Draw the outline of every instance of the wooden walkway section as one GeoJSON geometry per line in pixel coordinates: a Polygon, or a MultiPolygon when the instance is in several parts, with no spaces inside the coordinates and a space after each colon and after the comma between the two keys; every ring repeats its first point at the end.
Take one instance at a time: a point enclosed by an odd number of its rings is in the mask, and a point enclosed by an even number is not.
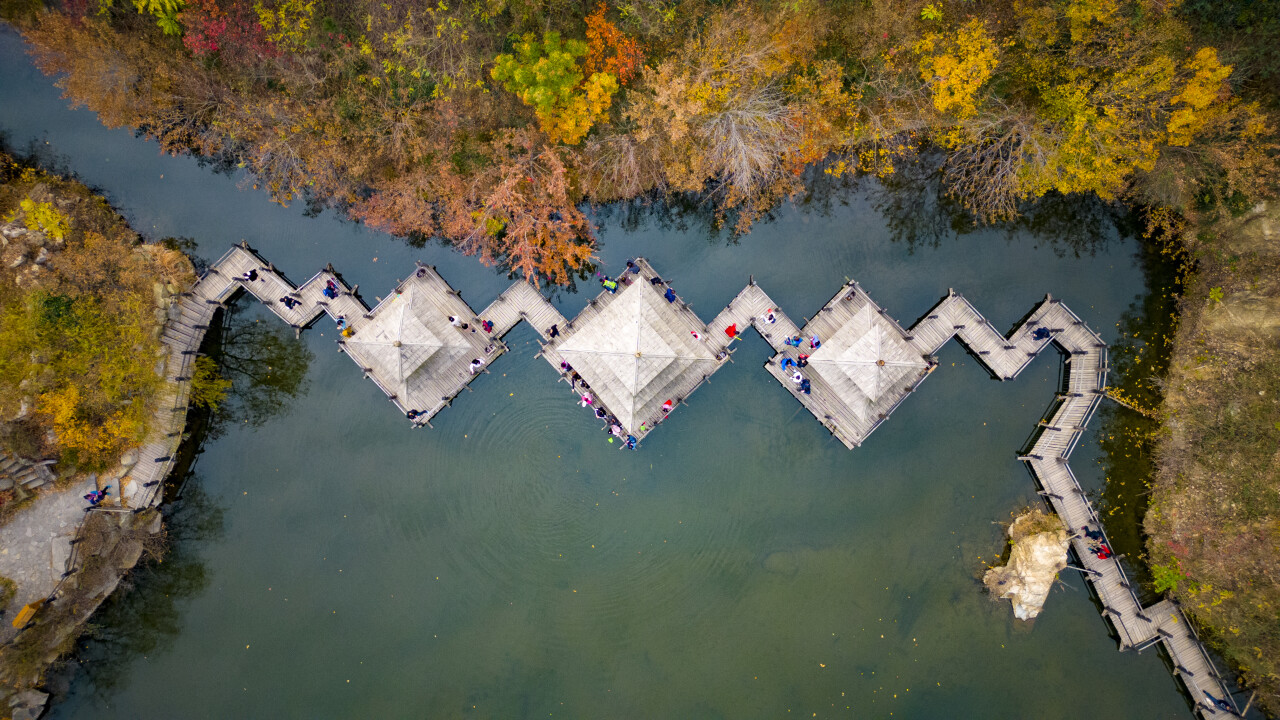
{"type": "Polygon", "coordinates": [[[1072,549],[1123,650],[1143,650],[1162,643],[1199,714],[1207,719],[1238,716],[1237,706],[1225,682],[1177,604],[1166,599],[1144,608],[1117,557],[1098,558],[1082,533],[1085,527],[1104,533],[1101,522],[1067,463],[1106,391],[1107,345],[1068,307],[1048,295],[1009,335],[1002,334],[964,297],[952,291],[907,331],[872,302],[856,282],[850,281],[802,329],[778,309],[772,299],[752,281],[707,328],[719,338],[730,325],[755,328],[777,353],[764,367],[848,447],[856,447],[937,366],[933,357],[952,337],[957,339],[999,380],[1012,380],[1042,351],[1054,343],[1064,356],[1067,384],[1037,428],[1024,459],[1041,487],[1040,493],[1072,531],[1072,549]],[[929,362],[922,372],[901,374],[902,386],[890,406],[875,418],[851,416],[849,405],[840,403],[840,389],[829,387],[820,373],[807,373],[813,386],[811,395],[801,393],[778,362],[796,349],[784,343],[787,337],[816,335],[826,343],[858,314],[872,312],[929,362]],[[1225,701],[1233,710],[1220,710],[1208,697],[1225,701]],[[775,321],[769,324],[763,317],[772,309],[775,321]]]}
{"type": "Polygon", "coordinates": [[[1040,492],[1070,530],[1072,547],[1106,617],[1118,636],[1121,649],[1143,650],[1161,642],[1201,717],[1230,717],[1238,713],[1232,694],[1179,607],[1168,599],[1144,608],[1117,557],[1099,558],[1082,533],[1086,527],[1104,533],[1102,523],[1067,463],[1106,391],[1107,347],[1100,337],[1063,303],[1048,296],[1009,335],[1003,335],[965,299],[952,291],[908,332],[912,342],[924,353],[933,354],[954,336],[999,380],[1013,379],[1050,343],[1056,344],[1065,358],[1067,391],[1057,396],[1022,457],[1041,486],[1040,492]],[[1210,695],[1229,704],[1233,710],[1222,710],[1209,700],[1210,695]]]}
{"type": "Polygon", "coordinates": [[[847,282],[817,314],[799,327],[752,281],[707,325],[675,293],[669,303],[666,286],[643,258],[621,278],[617,293],[600,293],[572,322],[565,319],[531,284],[519,280],[477,315],[430,266],[421,265],[372,311],[329,267],[296,286],[244,243],[219,258],[171,310],[161,338],[169,350],[163,372],[171,379],[137,463],[122,480],[120,502],[133,509],[157,504],[182,436],[196,352],[216,312],[241,291],[250,293],[299,332],[323,315],[345,319],[353,331],[340,347],[402,412],[417,411],[416,423],[427,423],[477,376],[469,370],[472,359],[494,360],[507,349],[501,338],[523,319],[545,339],[541,354],[559,373],[561,360],[574,365],[610,418],[617,418],[638,441],[666,418],[665,399],[679,405],[729,359],[733,343],[725,329],[753,327],[776,351],[765,368],[848,447],[856,447],[936,368],[935,354],[952,338],[958,339],[998,380],[1012,380],[1051,343],[1065,355],[1067,388],[1057,396],[1022,456],[1041,487],[1040,493],[1072,531],[1072,547],[1122,650],[1163,645],[1202,718],[1220,718],[1238,714],[1232,695],[1180,608],[1168,599],[1144,608],[1117,557],[1099,559],[1081,532],[1086,526],[1101,532],[1101,522],[1070,468],[1069,459],[1106,390],[1107,345],[1063,303],[1048,296],[1008,334],[1002,334],[963,297],[952,291],[910,329],[903,329],[854,282],[847,282]],[[781,362],[807,352],[811,393],[803,394],[781,362]],[[785,341],[796,336],[821,338],[822,348],[794,347],[785,341]],[[1230,703],[1232,711],[1218,709],[1208,696],[1230,703]],[[325,296],[330,282],[337,288],[336,297],[325,296]],[[464,329],[449,322],[450,315],[469,326],[464,329]]]}

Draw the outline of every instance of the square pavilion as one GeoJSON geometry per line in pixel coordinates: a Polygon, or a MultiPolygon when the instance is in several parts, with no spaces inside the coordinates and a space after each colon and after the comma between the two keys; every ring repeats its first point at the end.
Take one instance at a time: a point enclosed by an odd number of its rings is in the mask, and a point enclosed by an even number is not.
{"type": "Polygon", "coordinates": [[[470,308],[430,266],[419,266],[414,274],[361,319],[348,318],[353,324],[354,333],[344,344],[345,350],[403,411],[416,410],[424,422],[449,403],[474,377],[469,368],[472,359],[484,359],[486,367],[506,349],[503,344],[483,331],[470,308]],[[455,316],[470,326],[465,330],[450,324],[449,316],[455,316]]]}
{"type": "Polygon", "coordinates": [[[821,421],[849,448],[857,447],[933,369],[934,361],[915,348],[904,331],[854,283],[849,283],[801,330],[803,341],[799,349],[785,347],[772,358],[768,366],[771,373],[795,394],[798,400],[821,421]],[[780,364],[785,356],[794,359],[801,353],[809,353],[808,365],[798,371],[811,382],[811,394],[801,393],[791,377],[795,370],[781,371],[780,364]],[[815,350],[809,348],[809,339],[816,335],[822,344],[815,350]]]}
{"type": "Polygon", "coordinates": [[[625,431],[640,440],[665,418],[661,406],[668,400],[678,405],[727,359],[724,337],[710,337],[706,325],[681,299],[669,303],[664,296],[668,286],[651,282],[657,275],[644,259],[635,260],[639,272],[623,274],[616,294],[602,292],[548,344],[543,347],[543,356],[559,372],[561,360],[572,366],[587,384],[596,404],[615,417],[625,431]]]}

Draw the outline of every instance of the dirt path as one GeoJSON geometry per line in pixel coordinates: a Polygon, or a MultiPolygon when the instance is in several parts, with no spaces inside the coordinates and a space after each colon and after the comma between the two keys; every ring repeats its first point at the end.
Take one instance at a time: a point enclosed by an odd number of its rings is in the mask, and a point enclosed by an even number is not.
{"type": "Polygon", "coordinates": [[[48,597],[61,578],[70,549],[70,542],[83,518],[87,503],[82,496],[97,487],[93,479],[85,478],[61,492],[46,492],[0,529],[0,575],[12,579],[17,585],[17,592],[0,624],[0,644],[7,642],[17,633],[11,620],[23,605],[32,601],[48,597]]]}

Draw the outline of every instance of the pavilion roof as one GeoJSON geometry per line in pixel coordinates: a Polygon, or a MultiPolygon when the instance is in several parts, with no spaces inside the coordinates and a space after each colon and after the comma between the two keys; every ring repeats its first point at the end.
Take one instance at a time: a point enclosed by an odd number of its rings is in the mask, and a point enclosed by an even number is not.
{"type": "Polygon", "coordinates": [[[664,286],[652,284],[646,280],[652,271],[644,264],[643,273],[627,276],[631,283],[620,286],[616,295],[603,294],[572,323],[572,330],[555,346],[554,351],[577,371],[589,385],[592,393],[630,434],[641,436],[663,416],[662,405],[667,400],[678,401],[718,366],[714,350],[708,346],[706,326],[691,310],[681,304],[668,302],[663,296],[664,286]],[[692,332],[698,332],[704,339],[696,339],[692,332]]]}
{"type": "Polygon", "coordinates": [[[904,386],[928,367],[925,358],[905,340],[900,332],[887,321],[869,304],[860,309],[808,357],[812,371],[821,375],[830,387],[863,419],[873,418],[896,402],[904,386]]]}
{"type": "Polygon", "coordinates": [[[358,324],[357,329],[346,345],[373,370],[373,374],[397,396],[404,408],[430,408],[440,403],[442,394],[450,394],[455,377],[465,378],[469,375],[467,367],[473,358],[484,358],[485,335],[451,326],[448,310],[441,307],[439,292],[415,279],[406,283],[401,292],[379,306],[373,317],[358,324]]]}

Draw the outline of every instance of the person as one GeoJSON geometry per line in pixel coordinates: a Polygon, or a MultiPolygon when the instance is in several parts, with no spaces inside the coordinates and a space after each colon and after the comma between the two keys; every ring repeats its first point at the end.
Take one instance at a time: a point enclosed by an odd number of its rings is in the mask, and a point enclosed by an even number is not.
{"type": "Polygon", "coordinates": [[[1201,690],[1218,709],[1227,712],[1234,712],[1234,711],[1230,704],[1223,699],[1217,698],[1208,692],[1208,691],[1201,690]]]}
{"type": "Polygon", "coordinates": [[[803,393],[807,395],[811,394],[811,384],[809,379],[806,378],[801,381],[800,388],[803,393]]]}
{"type": "Polygon", "coordinates": [[[555,338],[559,336],[558,324],[554,324],[548,329],[547,334],[549,338],[555,338]]]}
{"type": "Polygon", "coordinates": [[[673,289],[668,286],[664,294],[664,298],[670,303],[674,303],[676,299],[676,295],[673,289]]]}
{"type": "Polygon", "coordinates": [[[346,328],[342,329],[340,333],[343,338],[349,338],[353,336],[354,332],[354,328],[349,325],[346,328]]]}
{"type": "Polygon", "coordinates": [[[796,366],[796,362],[792,358],[788,357],[784,357],[781,362],[781,370],[785,371],[791,367],[796,366]]]}
{"type": "Polygon", "coordinates": [[[240,279],[245,282],[250,282],[256,280],[258,277],[258,273],[256,269],[251,269],[240,276],[240,279]]]}
{"type": "Polygon", "coordinates": [[[337,317],[336,326],[339,331],[345,330],[348,326],[347,321],[344,315],[337,317]]]}
{"type": "Polygon", "coordinates": [[[775,324],[777,319],[773,308],[768,308],[765,312],[763,317],[765,322],[769,324],[775,324]]]}
{"type": "Polygon", "coordinates": [[[802,338],[797,335],[784,340],[784,344],[798,348],[802,342],[802,338]]]}
{"type": "Polygon", "coordinates": [[[651,285],[661,285],[665,283],[660,277],[656,277],[651,278],[650,281],[651,285]]]}
{"type": "Polygon", "coordinates": [[[496,348],[495,344],[490,343],[485,346],[484,350],[485,354],[492,354],[496,348]]]}
{"type": "Polygon", "coordinates": [[[481,323],[482,327],[486,333],[493,333],[494,324],[491,320],[486,320],[481,323]]]}
{"type": "Polygon", "coordinates": [[[1087,538],[1094,540],[1102,541],[1105,537],[1103,533],[1100,529],[1094,529],[1087,525],[1081,529],[1082,534],[1087,538]]]}
{"type": "Polygon", "coordinates": [[[812,349],[817,349],[821,347],[821,343],[818,337],[815,335],[810,338],[809,344],[812,349]]]}
{"type": "Polygon", "coordinates": [[[734,323],[725,328],[725,333],[731,340],[737,338],[737,332],[736,323],[734,323]]]}
{"type": "Polygon", "coordinates": [[[692,337],[696,340],[702,340],[702,336],[695,330],[690,330],[692,337]]]}
{"type": "Polygon", "coordinates": [[[625,434],[622,427],[619,424],[615,423],[611,425],[610,430],[613,435],[621,439],[622,439],[625,434]]]}
{"type": "Polygon", "coordinates": [[[450,316],[449,319],[451,325],[460,329],[465,330],[469,329],[469,325],[456,316],[450,316]]]}
{"type": "Polygon", "coordinates": [[[796,364],[798,368],[803,368],[807,366],[808,362],[809,354],[800,353],[797,358],[796,364]]]}
{"type": "Polygon", "coordinates": [[[335,299],[338,297],[338,285],[330,278],[326,283],[325,289],[323,290],[323,294],[326,298],[335,299]]]}
{"type": "Polygon", "coordinates": [[[284,305],[288,309],[292,309],[300,304],[299,301],[288,296],[282,296],[279,300],[280,303],[284,305]]]}
{"type": "Polygon", "coordinates": [[[1114,554],[1107,545],[1103,543],[1099,543],[1096,554],[1099,559],[1108,559],[1114,554]]]}
{"type": "Polygon", "coordinates": [[[607,414],[605,410],[601,407],[596,407],[595,411],[595,415],[597,419],[604,419],[607,414]]]}
{"type": "Polygon", "coordinates": [[[1042,327],[1038,327],[1033,331],[1032,336],[1035,341],[1050,339],[1051,332],[1048,328],[1042,327]]]}
{"type": "Polygon", "coordinates": [[[109,487],[104,490],[94,490],[83,496],[90,503],[90,507],[95,507],[103,501],[108,493],[109,487]]]}
{"type": "Polygon", "coordinates": [[[626,264],[627,268],[626,272],[638,274],[639,272],[639,266],[632,260],[628,260],[626,264]]]}
{"type": "Polygon", "coordinates": [[[406,417],[411,420],[415,420],[421,413],[415,409],[411,409],[406,412],[406,417]]]}
{"type": "Polygon", "coordinates": [[[799,386],[803,383],[805,379],[802,374],[798,370],[791,377],[792,381],[799,386]]]}
{"type": "Polygon", "coordinates": [[[667,399],[661,406],[662,412],[665,414],[669,414],[673,408],[673,402],[671,399],[667,399]]]}
{"type": "Polygon", "coordinates": [[[631,435],[627,435],[627,437],[623,447],[634,450],[636,449],[636,443],[637,441],[635,437],[631,435]]]}
{"type": "Polygon", "coordinates": [[[607,275],[600,281],[605,290],[611,294],[615,294],[618,288],[618,282],[611,280],[607,275]]]}
{"type": "Polygon", "coordinates": [[[484,365],[484,360],[479,358],[475,358],[470,362],[469,366],[469,370],[472,375],[474,375],[480,372],[484,365]]]}
{"type": "Polygon", "coordinates": [[[584,393],[581,397],[580,403],[580,407],[590,407],[593,403],[593,399],[590,393],[584,393]]]}
{"type": "Polygon", "coordinates": [[[716,354],[715,359],[717,361],[721,361],[727,358],[729,355],[728,351],[723,350],[716,354]]]}

